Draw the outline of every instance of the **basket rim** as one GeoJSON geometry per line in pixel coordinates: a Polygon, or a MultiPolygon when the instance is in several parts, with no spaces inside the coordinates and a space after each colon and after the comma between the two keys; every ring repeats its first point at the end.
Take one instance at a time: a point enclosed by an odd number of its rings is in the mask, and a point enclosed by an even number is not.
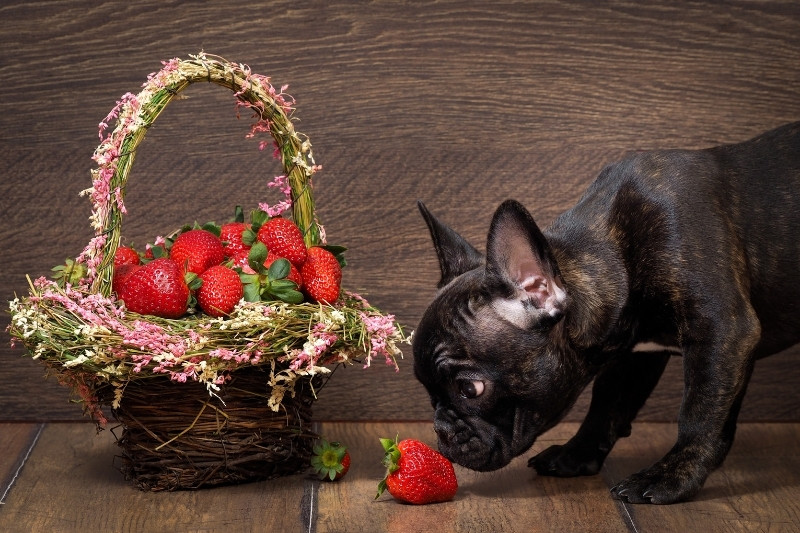
{"type": "Polygon", "coordinates": [[[164,62],[161,70],[149,75],[138,94],[126,93],[100,125],[101,138],[110,120],[116,119],[116,127],[104,137],[92,156],[98,166],[92,170],[92,187],[82,192],[90,195],[93,203],[92,224],[96,233],[81,255],[87,267],[91,291],[107,296],[111,293],[114,254],[121,241],[122,218],[126,211],[123,199],[138,145],[144,140],[147,131],[171,101],[192,84],[204,82],[218,85],[233,91],[237,106],[251,109],[259,119],[248,136],[257,131],[268,131],[276,145],[291,193],[292,218],[300,229],[307,246],[319,245],[324,238],[316,215],[311,177],[320,168],[314,161],[311,144],[307,136],[296,131],[292,122],[294,100],[284,92],[287,86],[276,90],[269,77],[253,73],[248,65],[229,61],[221,57],[201,52],[186,59],[175,58],[164,62]]]}

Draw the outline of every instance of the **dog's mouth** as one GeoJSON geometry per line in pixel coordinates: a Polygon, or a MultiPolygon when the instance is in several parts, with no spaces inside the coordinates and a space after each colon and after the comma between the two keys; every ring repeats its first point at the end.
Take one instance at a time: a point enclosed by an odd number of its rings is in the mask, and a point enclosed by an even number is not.
{"type": "Polygon", "coordinates": [[[515,410],[511,424],[507,427],[498,426],[477,417],[460,417],[452,410],[440,408],[435,413],[434,428],[438,436],[440,452],[452,462],[476,471],[492,471],[506,466],[512,459],[525,452],[532,446],[536,438],[542,431],[537,430],[537,417],[529,411],[519,408],[515,410]]]}

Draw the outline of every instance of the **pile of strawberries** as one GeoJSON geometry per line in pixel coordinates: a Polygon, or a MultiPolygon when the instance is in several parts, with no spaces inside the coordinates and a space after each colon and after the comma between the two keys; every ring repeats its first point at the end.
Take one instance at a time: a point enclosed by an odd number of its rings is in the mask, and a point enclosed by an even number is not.
{"type": "Polygon", "coordinates": [[[261,210],[253,211],[250,223],[245,223],[241,208],[237,208],[235,220],[221,226],[207,224],[202,227],[186,227],[162,246],[152,246],[143,255],[131,247],[121,246],[117,249],[114,260],[113,290],[129,311],[167,318],[181,318],[196,304],[206,314],[216,317],[228,315],[242,298],[248,301],[277,300],[293,303],[308,301],[333,304],[339,297],[344,248],[315,246],[306,248],[300,229],[290,220],[279,216],[271,218],[261,210]]]}

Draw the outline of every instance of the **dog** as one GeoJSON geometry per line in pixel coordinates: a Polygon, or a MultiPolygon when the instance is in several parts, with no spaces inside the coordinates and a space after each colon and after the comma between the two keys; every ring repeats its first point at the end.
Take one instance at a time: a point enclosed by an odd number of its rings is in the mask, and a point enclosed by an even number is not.
{"type": "Polygon", "coordinates": [[[418,203],[433,240],[441,272],[437,293],[413,334],[414,373],[431,397],[439,449],[449,460],[475,471],[498,470],[531,447],[537,437],[555,425],[570,409],[584,388],[593,382],[589,410],[577,433],[566,444],[551,446],[528,461],[539,475],[573,476],[597,474],[618,438],[630,436],[632,421],[656,385],[672,353],[682,354],[685,381],[676,444],[661,460],[613,486],[611,496],[630,503],[668,504],[690,499],[699,492],[710,472],[722,463],[733,442],[739,410],[756,360],[788,348],[800,339],[800,121],[777,128],[745,142],[698,150],[666,150],[638,153],[604,168],[575,206],[562,214],[543,232],[523,205],[513,200],[504,201],[493,214],[484,255],[418,203]],[[656,349],[640,351],[646,344],[656,349]]]}

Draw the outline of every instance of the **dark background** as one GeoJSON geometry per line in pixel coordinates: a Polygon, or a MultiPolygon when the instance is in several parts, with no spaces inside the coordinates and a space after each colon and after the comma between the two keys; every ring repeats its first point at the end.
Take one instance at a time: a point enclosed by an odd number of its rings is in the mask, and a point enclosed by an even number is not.
{"type": "MultiPolygon", "coordinates": [[[[249,65],[297,98],[296,128],[309,136],[323,170],[315,179],[318,212],[331,240],[350,247],[344,283],[412,329],[434,293],[439,268],[415,203],[418,198],[482,249],[491,214],[500,202],[512,196],[525,203],[542,226],[573,204],[603,166],[633,151],[660,148],[699,148],[742,140],[800,117],[800,8],[796,2],[492,2],[478,8],[463,0],[428,2],[186,2],[155,0],[128,2],[7,0],[0,9],[0,293],[4,301],[27,292],[25,275],[41,276],[65,258],[77,256],[91,237],[89,200],[77,194],[90,185],[91,155],[99,140],[97,126],[124,92],[136,92],[161,61],[203,51],[249,65]]],[[[123,240],[140,245],[189,221],[226,220],[237,203],[249,208],[270,197],[265,185],[281,169],[245,137],[249,122],[235,119],[234,98],[222,87],[195,85],[160,117],[140,148],[129,183],[123,240]]],[[[315,405],[318,419],[430,419],[428,398],[413,377],[409,348],[397,374],[380,364],[366,371],[357,366],[338,371],[315,405]]],[[[81,408],[69,404],[67,391],[44,377],[43,366],[9,346],[7,313],[1,313],[0,329],[0,420],[81,420],[81,408]]],[[[798,420],[796,349],[758,363],[741,417],[748,420],[798,420]]],[[[674,421],[682,390],[680,359],[675,359],[640,418],[674,421]]],[[[585,397],[569,418],[580,419],[585,397]]]]}

